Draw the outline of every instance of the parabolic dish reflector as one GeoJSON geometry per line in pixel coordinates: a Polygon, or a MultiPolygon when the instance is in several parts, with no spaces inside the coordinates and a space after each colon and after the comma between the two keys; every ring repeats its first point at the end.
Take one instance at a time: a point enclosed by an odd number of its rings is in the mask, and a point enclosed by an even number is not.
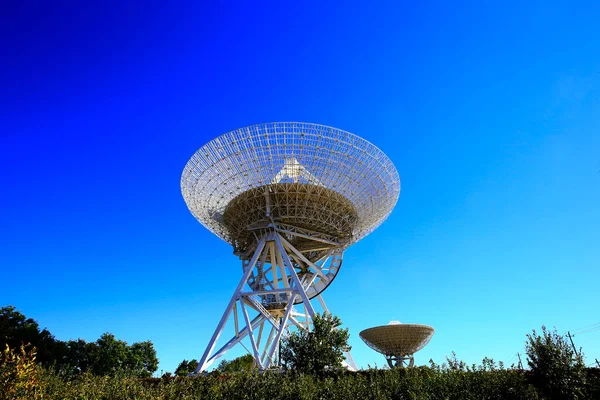
{"type": "Polygon", "coordinates": [[[431,339],[434,333],[434,328],[428,325],[414,324],[401,324],[395,323],[366,329],[360,332],[360,336],[367,345],[376,351],[387,356],[397,356],[401,357],[413,354],[422,349],[431,339]]]}
{"type": "Polygon", "coordinates": [[[342,130],[317,124],[293,122],[279,122],[255,125],[231,131],[212,140],[198,150],[188,162],[181,177],[181,190],[187,206],[198,221],[216,235],[234,246],[237,251],[244,251],[251,247],[253,237],[249,229],[265,221],[265,213],[273,221],[323,233],[346,241],[348,245],[356,242],[370,233],[386,219],[397,202],[400,190],[399,176],[390,159],[374,145],[358,136],[342,130]]]}

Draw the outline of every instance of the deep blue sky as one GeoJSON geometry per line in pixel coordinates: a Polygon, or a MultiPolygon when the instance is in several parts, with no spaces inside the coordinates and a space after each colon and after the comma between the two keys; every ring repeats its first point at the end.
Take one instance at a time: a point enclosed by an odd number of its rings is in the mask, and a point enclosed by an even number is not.
{"type": "MultiPolygon", "coordinates": [[[[495,5],[420,2],[416,4],[351,3],[291,5],[287,2],[198,5],[199,1],[174,5],[126,2],[103,3],[8,1],[0,14],[0,204],[2,211],[0,238],[0,305],[12,304],[63,340],[79,337],[94,341],[106,330],[129,342],[149,339],[155,343],[163,371],[173,371],[181,359],[199,358],[239,278],[240,267],[229,246],[205,230],[188,211],[178,188],[181,171],[191,154],[213,137],[235,128],[267,121],[308,121],[334,126],[360,135],[381,148],[395,162],[403,185],[397,208],[380,228],[347,251],[342,272],[323,296],[350,330],[354,358],[360,366],[383,364],[383,358],[366,347],[357,335],[362,329],[394,320],[434,325],[436,333],[430,344],[417,355],[417,363],[440,362],[453,351],[470,364],[486,356],[509,363],[523,350],[526,333],[544,324],[562,333],[599,322],[600,236],[600,36],[597,23],[600,13],[596,2],[531,2],[495,5]]],[[[574,337],[591,361],[600,355],[600,330],[574,337]]]]}

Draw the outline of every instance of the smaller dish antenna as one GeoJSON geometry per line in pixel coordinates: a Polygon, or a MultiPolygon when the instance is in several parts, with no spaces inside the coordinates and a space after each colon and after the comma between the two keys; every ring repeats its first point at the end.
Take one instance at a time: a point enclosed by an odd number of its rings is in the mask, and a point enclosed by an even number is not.
{"type": "Polygon", "coordinates": [[[390,368],[399,367],[414,367],[414,353],[420,350],[428,344],[434,333],[434,328],[428,325],[416,324],[403,324],[398,321],[391,321],[388,325],[384,325],[370,328],[363,330],[360,334],[361,339],[370,347],[374,350],[384,355],[390,368]]]}

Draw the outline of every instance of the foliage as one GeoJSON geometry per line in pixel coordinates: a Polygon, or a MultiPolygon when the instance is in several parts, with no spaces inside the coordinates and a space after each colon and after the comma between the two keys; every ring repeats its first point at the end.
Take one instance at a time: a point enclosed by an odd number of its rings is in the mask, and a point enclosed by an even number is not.
{"type": "Polygon", "coordinates": [[[178,366],[175,371],[175,375],[178,376],[186,376],[189,374],[194,372],[197,367],[198,363],[198,361],[194,359],[193,359],[189,361],[184,359],[178,366]]]}
{"type": "Polygon", "coordinates": [[[15,349],[23,344],[35,347],[37,351],[36,361],[46,367],[51,367],[58,371],[69,376],[86,372],[90,372],[99,375],[109,375],[124,374],[135,377],[150,377],[158,368],[158,360],[152,342],[148,341],[133,343],[130,347],[126,342],[116,339],[111,333],[105,333],[95,342],[87,342],[81,339],[64,342],[54,338],[47,329],[40,330],[38,323],[34,320],[26,317],[12,306],[0,307],[0,346],[15,349]]]}
{"type": "Polygon", "coordinates": [[[457,399],[537,399],[536,390],[526,382],[524,371],[496,369],[492,371],[487,367],[483,369],[459,371],[437,366],[433,368],[424,367],[402,370],[368,370],[355,373],[343,371],[328,371],[321,377],[299,373],[249,372],[223,374],[217,371],[206,376],[192,377],[177,377],[169,379],[135,379],[124,377],[101,377],[85,373],[68,382],[53,378],[52,374],[48,373],[47,393],[51,399],[78,399],[82,398],[127,399],[137,398],[152,399],[208,399],[212,400],[261,399],[444,399],[452,400],[457,399]]]}
{"type": "Polygon", "coordinates": [[[586,371],[586,386],[585,393],[588,398],[593,399],[600,399],[600,368],[588,368],[586,371]]]}
{"type": "Polygon", "coordinates": [[[63,358],[60,368],[62,371],[68,375],[72,375],[88,371],[92,371],[95,363],[95,357],[97,357],[96,342],[88,343],[82,339],[70,340],[65,343],[66,347],[65,355],[63,358]]]}
{"type": "Polygon", "coordinates": [[[282,341],[281,358],[283,364],[285,368],[304,373],[320,375],[326,370],[333,370],[341,368],[341,364],[344,359],[344,352],[349,351],[351,347],[348,344],[349,334],[347,329],[338,329],[341,323],[339,318],[328,313],[318,314],[313,318],[313,328],[311,331],[305,330],[300,330],[291,334],[282,341]]]}
{"type": "Polygon", "coordinates": [[[90,357],[93,361],[92,366],[92,371],[97,375],[114,375],[125,370],[128,357],[129,359],[129,354],[127,343],[116,339],[113,334],[105,333],[98,339],[94,345],[90,346],[90,357]]]}
{"type": "MultiPolygon", "coordinates": [[[[433,363],[428,367],[386,370],[374,369],[352,372],[342,370],[326,371],[320,377],[296,372],[278,373],[268,371],[259,375],[256,371],[224,374],[218,370],[205,376],[192,377],[134,378],[119,374],[112,376],[98,376],[86,371],[71,378],[66,378],[51,369],[39,369],[34,381],[38,391],[21,392],[18,396],[8,397],[0,394],[0,398],[17,399],[111,399],[184,400],[201,399],[220,400],[287,399],[393,399],[470,400],[478,399],[537,400],[538,396],[534,386],[528,382],[528,373],[522,370],[508,369],[490,359],[484,359],[482,365],[469,366],[452,356],[441,366],[433,363]]],[[[591,394],[600,392],[599,381],[589,380],[598,386],[589,388],[586,398],[595,398],[591,394]]]]}
{"type": "Polygon", "coordinates": [[[152,341],[135,342],[130,346],[126,369],[134,376],[141,377],[150,377],[158,368],[158,359],[152,341]]]}
{"type": "Polygon", "coordinates": [[[87,357],[91,362],[89,370],[97,375],[106,375],[113,376],[117,374],[123,374],[135,377],[149,377],[158,367],[158,361],[154,347],[150,341],[138,342],[128,346],[126,342],[116,339],[115,336],[109,333],[105,333],[94,343],[87,344],[87,357]]]}
{"type": "MultiPolygon", "coordinates": [[[[469,366],[458,359],[454,353],[440,366],[432,362],[429,367],[351,372],[338,368],[347,340],[347,330],[333,330],[341,325],[339,319],[328,315],[316,317],[312,337],[305,331],[304,347],[288,347],[289,357],[302,356],[287,361],[288,368],[299,367],[290,372],[244,372],[251,356],[244,356],[230,362],[222,362],[215,372],[199,377],[170,377],[167,373],[161,379],[147,378],[157,367],[156,353],[151,342],[135,343],[131,346],[107,333],[95,342],[88,343],[82,340],[63,342],[54,339],[47,330],[41,331],[35,321],[26,318],[12,307],[0,308],[0,339],[4,341],[0,357],[0,399],[66,399],[155,399],[174,400],[209,399],[213,400],[258,399],[442,399],[551,399],[600,398],[600,369],[584,369],[582,359],[573,352],[565,338],[542,327],[541,336],[533,331],[526,344],[530,371],[508,369],[491,359],[484,358],[482,365],[469,366]],[[23,344],[21,338],[29,338],[45,345],[54,342],[52,357],[44,366],[38,365],[34,346],[23,344]],[[314,355],[328,355],[323,343],[338,348],[335,361],[326,364],[314,359],[314,355]],[[334,340],[330,338],[339,332],[345,333],[334,340]]],[[[193,369],[198,362],[184,360],[179,367],[193,369]]]]}
{"type": "MultiPolygon", "coordinates": [[[[251,371],[254,363],[254,359],[251,354],[246,354],[230,361],[222,360],[215,370],[224,373],[247,372],[251,371]]],[[[198,361],[194,359],[190,360],[183,360],[178,366],[175,371],[175,376],[186,376],[191,373],[195,372],[198,365],[198,361]]]]}
{"type": "Polygon", "coordinates": [[[18,348],[23,344],[29,344],[37,349],[37,361],[46,366],[52,365],[63,355],[65,346],[61,342],[57,341],[51,333],[46,329],[40,330],[38,323],[34,320],[26,317],[13,306],[8,305],[4,307],[0,308],[0,350],[8,346],[13,349],[18,348]]]}
{"type": "Polygon", "coordinates": [[[251,371],[254,364],[254,358],[251,354],[248,354],[238,357],[231,361],[223,360],[220,363],[217,368],[218,371],[225,373],[242,372],[246,372],[251,371]]]}
{"type": "Polygon", "coordinates": [[[564,336],[559,335],[556,331],[549,331],[542,325],[542,332],[539,336],[534,329],[527,337],[526,345],[527,361],[531,371],[532,381],[544,398],[553,399],[574,399],[583,398],[583,390],[585,386],[585,369],[581,354],[577,355],[564,336]]]}
{"type": "MultiPolygon", "coordinates": [[[[537,393],[534,387],[530,385],[523,370],[505,369],[502,362],[497,363],[492,359],[485,357],[480,365],[469,365],[458,359],[454,351],[451,356],[446,358],[446,362],[440,366],[430,361],[430,368],[416,368],[415,370],[427,371],[426,378],[421,381],[428,388],[428,396],[423,398],[433,398],[482,399],[538,399],[537,393]]],[[[412,374],[412,370],[408,369],[408,374],[412,374]]]]}
{"type": "Polygon", "coordinates": [[[36,363],[36,358],[35,349],[30,346],[21,345],[18,349],[12,349],[6,344],[4,349],[0,354],[0,398],[5,400],[18,399],[41,399],[44,392],[44,385],[40,380],[40,368],[36,363]]]}

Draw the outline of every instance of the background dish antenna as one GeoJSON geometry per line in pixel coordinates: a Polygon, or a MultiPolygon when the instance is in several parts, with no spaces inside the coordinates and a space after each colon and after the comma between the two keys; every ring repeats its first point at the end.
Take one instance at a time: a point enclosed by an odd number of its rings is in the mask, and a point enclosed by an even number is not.
{"type": "Polygon", "coordinates": [[[428,344],[434,333],[434,328],[428,325],[414,324],[403,324],[398,321],[392,321],[387,325],[379,326],[366,329],[360,332],[360,336],[366,344],[374,350],[384,355],[390,368],[399,367],[414,367],[414,353],[420,350],[428,344]]]}

